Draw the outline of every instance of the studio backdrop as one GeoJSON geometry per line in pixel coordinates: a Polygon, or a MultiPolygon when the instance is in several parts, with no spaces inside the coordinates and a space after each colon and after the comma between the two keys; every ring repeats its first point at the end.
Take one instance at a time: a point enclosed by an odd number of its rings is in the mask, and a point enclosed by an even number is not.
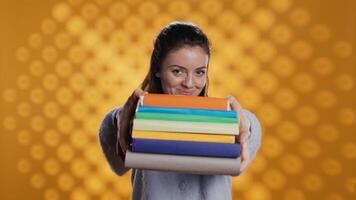
{"type": "Polygon", "coordinates": [[[313,199],[336,200],[350,200],[356,196],[355,83],[355,0],[345,0],[156,0],[2,0],[0,4],[1,29],[0,34],[1,66],[0,171],[0,199],[7,200],[27,199],[46,200],[85,200],[89,199],[108,200],[125,200],[131,197],[131,172],[122,177],[116,176],[105,160],[98,141],[98,128],[105,114],[115,107],[122,105],[134,89],[138,87],[148,71],[154,38],[163,26],[174,20],[191,21],[203,29],[211,40],[212,54],[209,66],[209,97],[220,97],[233,95],[241,102],[242,106],[254,112],[262,124],[263,131],[262,146],[251,166],[245,174],[233,178],[233,199],[248,200],[302,200],[313,199]]]}

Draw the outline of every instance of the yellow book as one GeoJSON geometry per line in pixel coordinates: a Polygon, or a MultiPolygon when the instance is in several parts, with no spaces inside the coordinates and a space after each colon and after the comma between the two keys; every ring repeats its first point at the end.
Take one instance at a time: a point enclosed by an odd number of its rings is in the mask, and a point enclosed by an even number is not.
{"type": "Polygon", "coordinates": [[[149,139],[168,140],[185,141],[206,142],[227,143],[231,143],[231,144],[235,143],[235,136],[233,135],[212,134],[194,133],[169,132],[151,131],[137,130],[133,130],[132,133],[132,138],[149,139]]]}

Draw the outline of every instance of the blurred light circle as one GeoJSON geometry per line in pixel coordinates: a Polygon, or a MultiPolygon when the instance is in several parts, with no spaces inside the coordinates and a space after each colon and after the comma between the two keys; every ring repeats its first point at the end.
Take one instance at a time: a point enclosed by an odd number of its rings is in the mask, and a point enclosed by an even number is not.
{"type": "Polygon", "coordinates": [[[340,135],[339,129],[334,125],[330,124],[320,124],[317,128],[317,133],[319,137],[320,138],[324,141],[329,142],[336,142],[337,139],[339,139],[340,135]]]}
{"type": "Polygon", "coordinates": [[[313,70],[319,75],[329,75],[334,69],[334,65],[331,60],[330,58],[324,57],[319,57],[314,60],[311,66],[312,66],[313,70]]]}
{"type": "Polygon", "coordinates": [[[56,23],[51,19],[45,19],[42,23],[41,30],[42,28],[42,32],[48,35],[54,33],[56,31],[57,27],[56,23]]]}
{"type": "Polygon", "coordinates": [[[2,99],[5,100],[5,101],[10,103],[16,101],[17,97],[17,93],[18,93],[15,89],[11,88],[7,88],[3,91],[2,95],[2,99]]]}
{"type": "Polygon", "coordinates": [[[291,9],[292,4],[292,0],[269,0],[268,3],[269,1],[269,6],[277,12],[280,13],[284,13],[291,9]]]}
{"type": "Polygon", "coordinates": [[[63,143],[61,145],[60,143],[57,149],[57,155],[59,159],[63,162],[67,162],[66,163],[70,161],[74,157],[75,153],[73,149],[69,144],[63,143]]]}
{"type": "Polygon", "coordinates": [[[75,183],[75,179],[69,174],[65,172],[63,173],[62,173],[58,176],[57,181],[59,188],[60,189],[63,191],[72,191],[72,190],[74,187],[75,183]]]}
{"type": "Polygon", "coordinates": [[[46,151],[44,147],[43,148],[42,144],[35,144],[31,146],[30,153],[31,157],[35,159],[36,160],[43,160],[46,155],[46,151]]]}
{"type": "Polygon", "coordinates": [[[49,63],[53,63],[57,58],[58,57],[58,53],[56,49],[54,47],[50,46],[46,46],[45,48],[44,46],[42,53],[42,57],[45,61],[49,63]]]}
{"type": "Polygon", "coordinates": [[[288,174],[298,174],[302,172],[304,168],[304,164],[302,159],[296,155],[295,155],[288,153],[286,155],[282,155],[280,160],[281,166],[284,172],[285,172],[288,174]]]}
{"type": "Polygon", "coordinates": [[[305,10],[301,8],[295,8],[294,10],[290,11],[289,17],[292,23],[297,26],[305,26],[309,24],[310,20],[310,14],[305,10]]]}
{"type": "Polygon", "coordinates": [[[43,44],[43,40],[40,34],[36,33],[32,34],[31,34],[28,39],[28,41],[29,45],[33,48],[38,48],[43,44]]]}
{"type": "Polygon", "coordinates": [[[275,22],[275,18],[274,14],[270,9],[266,8],[259,8],[254,11],[254,15],[252,16],[252,20],[253,22],[260,30],[265,31],[269,30],[274,24],[275,22]]]}
{"type": "Polygon", "coordinates": [[[22,131],[18,132],[17,136],[17,140],[20,144],[25,145],[29,145],[31,142],[32,141],[30,133],[26,130],[20,130],[22,131]]]}
{"type": "Polygon", "coordinates": [[[302,180],[303,185],[307,190],[314,191],[320,191],[324,185],[324,183],[320,175],[316,174],[313,174],[309,173],[304,176],[302,180]]]}
{"type": "Polygon", "coordinates": [[[277,127],[277,133],[279,137],[288,142],[294,142],[301,138],[301,133],[300,126],[299,126],[293,121],[281,121],[277,127]]]}
{"type": "Polygon", "coordinates": [[[31,184],[34,188],[39,189],[44,187],[46,183],[46,180],[44,176],[40,173],[36,173],[32,175],[31,178],[31,184]]]}
{"type": "Polygon", "coordinates": [[[43,75],[44,71],[45,71],[44,66],[42,62],[38,60],[34,60],[36,61],[32,61],[29,66],[30,72],[31,74],[35,76],[39,76],[43,75]]]}
{"type": "Polygon", "coordinates": [[[72,39],[70,35],[66,32],[60,32],[58,33],[57,33],[54,39],[54,43],[59,49],[63,50],[69,47],[72,43],[72,39]]]}
{"type": "Polygon", "coordinates": [[[70,6],[63,2],[56,4],[53,9],[52,14],[54,18],[60,22],[62,22],[68,19],[68,18],[71,14],[71,10],[70,6]]]}
{"type": "Polygon", "coordinates": [[[286,178],[284,174],[278,170],[276,169],[270,169],[263,173],[262,178],[265,184],[270,188],[274,190],[280,190],[284,188],[286,184],[286,178]]]}
{"type": "Polygon", "coordinates": [[[293,37],[293,33],[291,29],[286,25],[282,24],[277,24],[271,28],[270,36],[273,41],[278,44],[283,45],[287,44],[291,41],[293,37]]]}
{"type": "Polygon", "coordinates": [[[331,31],[330,30],[326,25],[322,24],[317,24],[313,26],[312,26],[310,30],[310,34],[312,38],[316,41],[321,42],[325,42],[330,39],[331,35],[331,31]]]}
{"type": "Polygon", "coordinates": [[[57,189],[49,188],[45,190],[44,193],[44,199],[47,200],[59,200],[60,198],[60,194],[57,189]]]}
{"type": "Polygon", "coordinates": [[[349,91],[353,89],[354,89],[355,81],[355,77],[352,76],[354,75],[348,74],[340,74],[335,77],[335,85],[336,85],[338,89],[345,91],[349,91]]]}
{"type": "Polygon", "coordinates": [[[351,126],[351,125],[355,124],[355,110],[352,108],[341,108],[340,110],[339,108],[338,114],[338,118],[341,124],[347,125],[351,126]]]}
{"type": "Polygon", "coordinates": [[[25,158],[21,159],[20,158],[18,162],[17,163],[17,170],[22,173],[26,173],[30,172],[31,168],[31,162],[29,161],[25,158]]]}
{"type": "Polygon", "coordinates": [[[319,156],[322,150],[319,144],[315,140],[311,139],[304,139],[300,141],[299,150],[300,154],[306,158],[315,158],[319,156]]]}

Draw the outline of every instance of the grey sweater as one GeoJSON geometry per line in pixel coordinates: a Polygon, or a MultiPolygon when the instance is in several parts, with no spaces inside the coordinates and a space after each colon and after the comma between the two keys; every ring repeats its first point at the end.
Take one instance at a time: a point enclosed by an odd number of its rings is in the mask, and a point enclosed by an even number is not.
{"type": "MultiPolygon", "coordinates": [[[[132,198],[134,200],[164,200],[168,199],[173,200],[227,200],[232,199],[232,176],[212,175],[196,175],[168,172],[133,169],[132,174],[132,185],[133,189],[132,198]]],[[[116,123],[121,119],[116,119],[117,114],[121,109],[121,107],[113,110],[107,114],[102,123],[99,132],[99,138],[102,150],[111,168],[116,174],[121,175],[127,171],[124,166],[124,156],[118,154],[116,150],[117,132],[118,128],[116,123]]],[[[250,132],[250,136],[248,140],[249,144],[250,158],[253,160],[261,144],[261,128],[259,122],[254,114],[246,110],[243,110],[244,114],[249,120],[251,124],[250,132]]]]}

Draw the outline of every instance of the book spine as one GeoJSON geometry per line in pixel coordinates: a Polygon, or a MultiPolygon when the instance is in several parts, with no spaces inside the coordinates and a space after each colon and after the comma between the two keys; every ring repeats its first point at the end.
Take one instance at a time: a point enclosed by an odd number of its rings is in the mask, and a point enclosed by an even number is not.
{"type": "Polygon", "coordinates": [[[137,112],[135,116],[138,119],[157,120],[176,121],[181,121],[196,122],[200,122],[219,123],[233,123],[237,124],[237,118],[231,118],[219,117],[209,116],[195,115],[175,114],[155,113],[141,112],[137,112]]]}
{"type": "Polygon", "coordinates": [[[235,176],[240,174],[240,158],[223,158],[211,157],[193,156],[171,155],[159,154],[141,153],[131,152],[129,149],[126,153],[125,162],[125,167],[130,168],[142,169],[153,170],[166,171],[178,173],[192,174],[207,175],[231,175],[235,176]]]}
{"type": "Polygon", "coordinates": [[[147,131],[133,130],[132,133],[132,137],[134,138],[143,139],[147,139],[168,140],[188,141],[203,142],[208,142],[223,143],[227,143],[234,144],[235,142],[235,136],[231,135],[223,135],[211,134],[189,133],[169,132],[151,131],[147,131]]]}
{"type": "Polygon", "coordinates": [[[239,133],[238,124],[230,123],[218,123],[196,122],[192,122],[172,121],[154,120],[138,119],[133,120],[133,130],[159,131],[174,132],[200,133],[215,134],[238,135],[239,133]]]}
{"type": "Polygon", "coordinates": [[[179,108],[192,108],[201,109],[222,110],[228,110],[227,101],[227,99],[223,98],[200,97],[196,96],[183,96],[175,95],[155,94],[146,94],[145,93],[144,98],[139,99],[142,100],[141,105],[148,106],[170,107],[179,108]]]}
{"type": "Polygon", "coordinates": [[[220,157],[224,157],[235,158],[240,156],[240,143],[232,144],[217,143],[199,142],[182,141],[164,140],[138,139],[133,139],[132,144],[132,152],[151,153],[161,154],[184,155],[197,156],[220,157]]]}
{"type": "Polygon", "coordinates": [[[201,109],[181,108],[171,108],[165,107],[147,106],[139,106],[137,112],[144,113],[155,113],[174,114],[194,115],[211,116],[217,117],[232,118],[237,118],[237,112],[235,111],[229,111],[213,110],[201,109]]]}

